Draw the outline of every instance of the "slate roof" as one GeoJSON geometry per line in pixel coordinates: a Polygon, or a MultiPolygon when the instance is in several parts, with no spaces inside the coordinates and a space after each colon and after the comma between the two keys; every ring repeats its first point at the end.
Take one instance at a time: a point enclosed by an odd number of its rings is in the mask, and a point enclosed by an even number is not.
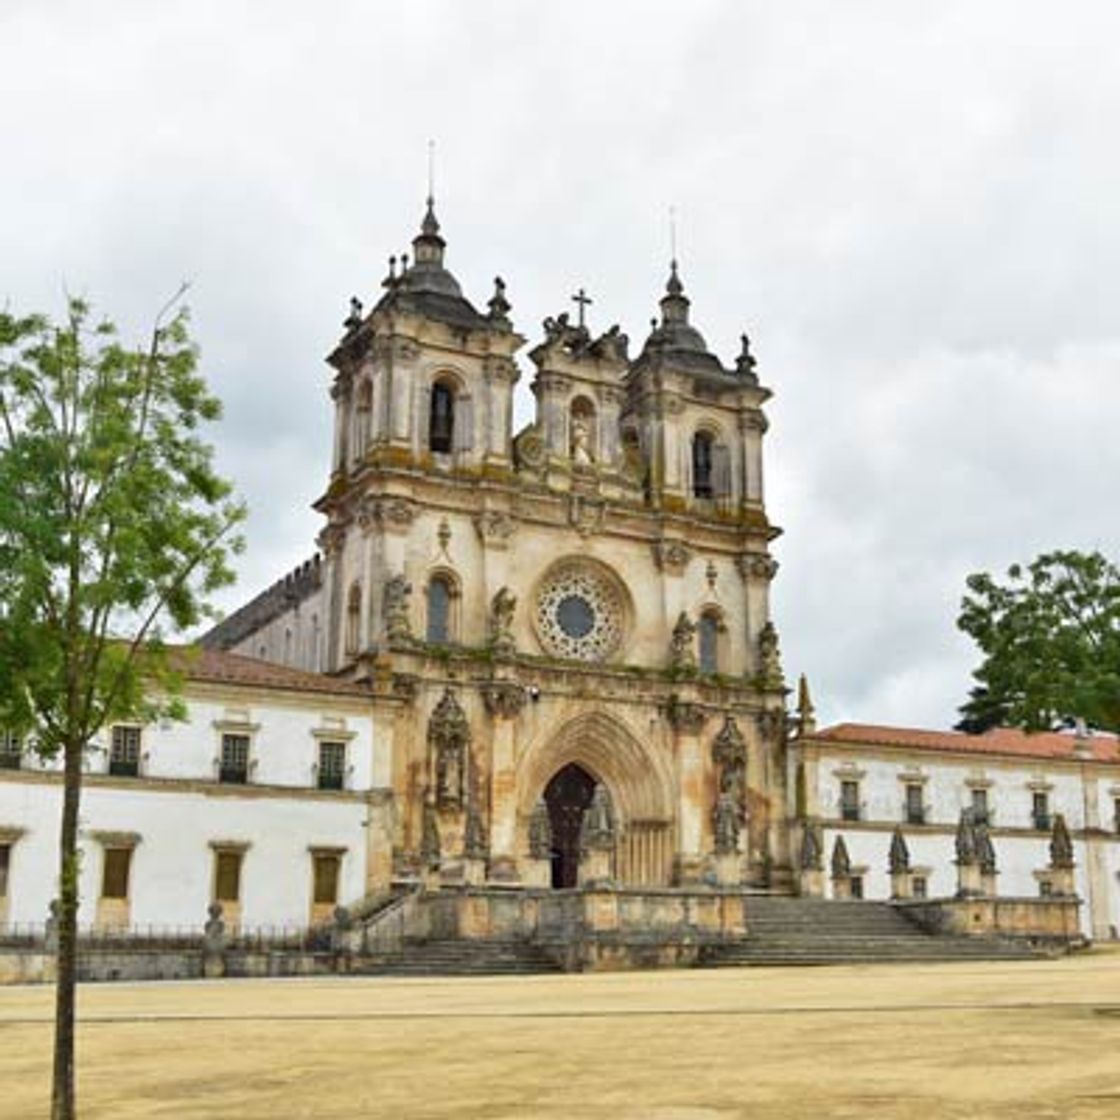
{"type": "MultiPolygon", "coordinates": [[[[807,738],[849,745],[896,747],[920,751],[1018,757],[1046,760],[1076,760],[1075,748],[1079,744],[1072,732],[1043,732],[1030,734],[1013,728],[998,728],[979,735],[950,731],[936,731],[852,723],[842,723],[815,733],[807,738]]],[[[1096,732],[1088,740],[1093,761],[1120,765],[1120,740],[1113,734],[1096,732]]]]}

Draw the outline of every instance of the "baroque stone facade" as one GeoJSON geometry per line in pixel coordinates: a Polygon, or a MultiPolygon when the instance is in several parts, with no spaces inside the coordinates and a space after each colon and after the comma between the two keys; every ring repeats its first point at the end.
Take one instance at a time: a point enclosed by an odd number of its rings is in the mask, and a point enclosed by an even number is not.
{"type": "Polygon", "coordinates": [[[436,865],[451,880],[462,873],[463,852],[486,861],[486,877],[508,883],[537,879],[547,835],[553,886],[575,886],[582,824],[594,791],[612,810],[610,875],[619,884],[687,884],[731,881],[781,887],[792,883],[787,837],[784,743],[766,730],[781,727],[786,695],[768,603],[775,529],[764,511],[762,468],[765,400],[749,345],[726,367],[694,327],[677,264],[672,262],[658,320],[635,355],[618,325],[596,334],[585,317],[586,301],[545,320],[541,340],[527,352],[536,415],[515,433],[513,392],[522,372],[506,286],[500,279],[483,312],[468,301],[444,260],[446,246],[430,200],[410,256],[391,261],[381,298],[367,314],[355,303],[332,355],[335,436],[329,481],[316,506],[325,519],[315,577],[264,611],[251,603],[207,636],[209,645],[369,684],[392,753],[398,874],[436,865]]]}

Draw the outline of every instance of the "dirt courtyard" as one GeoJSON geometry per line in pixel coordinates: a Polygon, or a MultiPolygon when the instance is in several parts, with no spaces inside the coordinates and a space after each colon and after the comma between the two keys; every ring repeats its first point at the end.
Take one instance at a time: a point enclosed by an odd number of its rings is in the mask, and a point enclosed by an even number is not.
{"type": "MultiPolygon", "coordinates": [[[[136,1120],[161,1117],[284,1120],[370,1117],[715,1120],[738,1118],[1111,1118],[1120,1115],[1120,952],[1096,951],[1073,959],[1025,963],[855,966],[811,969],[758,969],[479,979],[347,979],[85,986],[80,990],[79,1091],[82,1120],[136,1120]]],[[[0,1119],[47,1115],[52,989],[0,988],[0,1119]]]]}

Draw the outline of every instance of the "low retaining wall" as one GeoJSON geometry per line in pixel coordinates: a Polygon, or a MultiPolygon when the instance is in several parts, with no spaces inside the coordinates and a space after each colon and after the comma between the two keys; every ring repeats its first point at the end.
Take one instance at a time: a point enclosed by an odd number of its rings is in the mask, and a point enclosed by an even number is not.
{"type": "Polygon", "coordinates": [[[1072,896],[1050,896],[1037,898],[989,897],[957,898],[900,901],[893,904],[905,915],[930,933],[963,936],[994,936],[1024,940],[1034,943],[1075,945],[1084,943],[1079,921],[1080,898],[1072,896]]]}

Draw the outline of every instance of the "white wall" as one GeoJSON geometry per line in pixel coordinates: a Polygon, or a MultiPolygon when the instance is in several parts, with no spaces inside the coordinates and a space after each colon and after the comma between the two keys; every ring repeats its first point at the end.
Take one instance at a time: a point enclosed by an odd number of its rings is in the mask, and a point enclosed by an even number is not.
{"type": "MultiPolygon", "coordinates": [[[[189,722],[147,726],[141,732],[141,779],[107,777],[109,730],[97,738],[89,756],[81,813],[83,923],[93,923],[101,884],[103,848],[91,834],[98,831],[137,833],[140,838],[132,861],[130,891],[132,924],[168,926],[201,926],[211,897],[213,866],[212,840],[248,844],[242,870],[242,925],[306,925],[309,917],[312,864],[309,847],[345,848],[338,901],[355,903],[365,892],[367,853],[365,791],[391,786],[391,744],[374,741],[373,703],[365,698],[197,684],[188,685],[189,722]],[[215,777],[222,732],[250,729],[252,769],[249,785],[220,784],[215,777]],[[348,770],[345,791],[318,791],[315,774],[319,737],[346,741],[348,770]]],[[[22,773],[0,772],[0,829],[23,830],[13,846],[8,891],[8,922],[41,924],[57,891],[57,839],[62,795],[57,763],[42,767],[28,758],[22,773]]]]}

